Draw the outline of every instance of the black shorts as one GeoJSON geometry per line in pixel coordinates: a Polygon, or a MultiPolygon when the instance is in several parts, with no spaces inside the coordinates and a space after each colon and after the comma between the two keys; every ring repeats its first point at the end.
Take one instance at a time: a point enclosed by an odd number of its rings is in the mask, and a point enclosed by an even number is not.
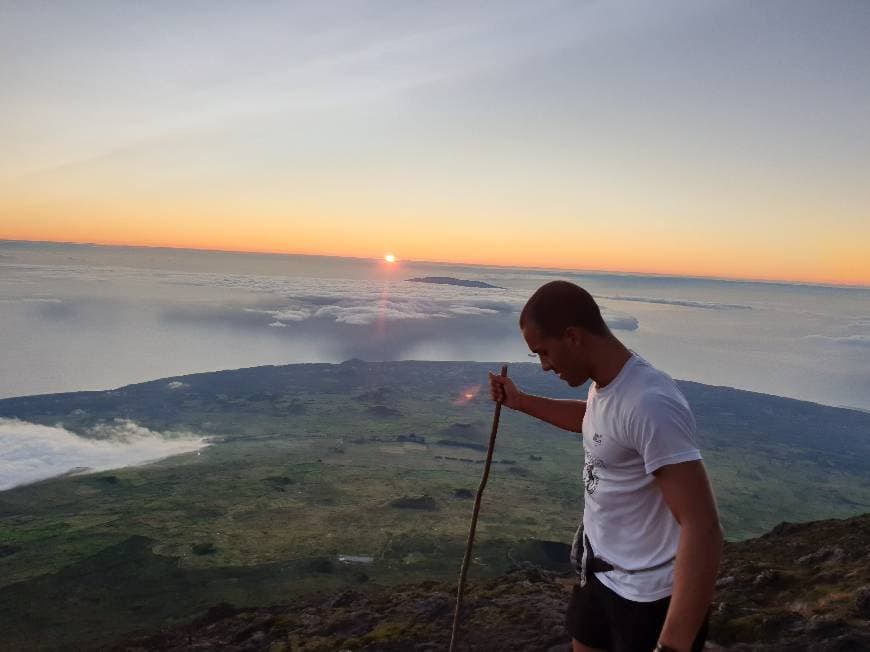
{"type": "MultiPolygon", "coordinates": [[[[670,597],[647,603],[628,600],[620,596],[601,583],[592,572],[585,587],[575,585],[568,609],[565,625],[572,638],[587,646],[615,652],[649,652],[655,648],[669,607],[670,597]]],[[[692,652],[698,652],[703,649],[707,634],[707,618],[693,643],[692,652]]]]}

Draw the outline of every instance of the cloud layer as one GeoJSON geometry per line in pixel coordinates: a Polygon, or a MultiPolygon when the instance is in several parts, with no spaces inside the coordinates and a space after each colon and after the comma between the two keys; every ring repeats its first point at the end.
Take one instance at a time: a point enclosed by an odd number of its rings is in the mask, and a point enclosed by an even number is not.
{"type": "MultiPolygon", "coordinates": [[[[386,284],[369,281],[351,281],[327,279],[294,279],[294,286],[281,288],[286,301],[282,305],[273,309],[246,309],[250,313],[267,315],[269,327],[284,327],[311,319],[325,319],[336,323],[361,326],[392,321],[488,317],[503,315],[518,315],[527,298],[526,294],[503,289],[486,289],[459,287],[446,285],[424,286],[403,281],[386,284]]],[[[634,330],[639,327],[635,317],[602,306],[603,317],[613,329],[634,330]]],[[[248,277],[249,288],[274,290],[275,281],[248,277]]],[[[229,281],[233,287],[239,287],[242,278],[225,279],[221,282],[229,281]]]]}
{"type": "Polygon", "coordinates": [[[870,349],[870,335],[858,334],[843,336],[831,336],[818,334],[807,336],[806,339],[814,342],[839,346],[852,347],[862,349],[870,349]]]}
{"type": "MultiPolygon", "coordinates": [[[[243,293],[249,298],[268,297],[266,305],[246,308],[245,313],[265,315],[263,325],[282,329],[312,319],[359,326],[411,320],[517,316],[528,297],[530,291],[505,288],[482,288],[409,282],[403,278],[384,279],[362,278],[358,279],[308,276],[284,276],[153,270],[142,270],[116,266],[99,268],[57,265],[18,266],[16,271],[30,279],[74,279],[92,283],[117,283],[139,282],[144,273],[159,285],[204,288],[243,293]]],[[[637,318],[602,305],[602,313],[612,330],[637,330],[637,318]]],[[[605,297],[623,300],[645,300],[635,297],[605,297]]],[[[202,305],[192,304],[188,307],[194,312],[202,305]]]]}
{"type": "Polygon", "coordinates": [[[625,296],[600,296],[599,299],[656,304],[670,305],[684,307],[720,310],[747,309],[753,308],[748,305],[711,302],[684,300],[679,300],[649,297],[625,296]]]}
{"type": "MultiPolygon", "coordinates": [[[[435,360],[526,361],[527,348],[517,329],[517,316],[524,302],[541,283],[561,277],[576,281],[600,300],[605,319],[631,347],[676,377],[838,405],[869,407],[870,290],[606,274],[575,274],[565,271],[523,270],[406,262],[388,270],[374,260],[38,244],[0,243],[0,312],[7,345],[0,380],[0,396],[109,388],[156,378],[172,378],[188,373],[257,365],[306,362],[337,362],[355,357],[370,360],[435,360]],[[507,289],[480,289],[405,282],[413,276],[448,276],[491,283],[507,289]]],[[[180,385],[170,385],[166,391],[184,391],[180,385]]]]}
{"type": "Polygon", "coordinates": [[[35,482],[81,469],[99,471],[141,464],[174,455],[195,451],[207,445],[203,438],[174,433],[171,437],[152,431],[127,420],[118,420],[110,424],[102,424],[93,430],[94,439],[81,437],[59,426],[47,426],[11,419],[0,418],[0,491],[35,482]]]}

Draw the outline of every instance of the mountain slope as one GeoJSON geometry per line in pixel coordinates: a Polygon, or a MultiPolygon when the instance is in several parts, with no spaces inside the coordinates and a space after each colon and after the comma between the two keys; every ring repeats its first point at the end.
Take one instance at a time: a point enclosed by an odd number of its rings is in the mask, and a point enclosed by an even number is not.
{"type": "MultiPolygon", "coordinates": [[[[710,640],[717,649],[777,652],[868,650],[870,641],[870,514],[849,519],[797,524],[784,523],[760,538],[727,544],[712,614],[710,640]]],[[[430,581],[378,591],[348,590],[302,602],[290,608],[237,609],[223,603],[190,623],[145,638],[129,640],[111,648],[115,652],[131,652],[142,649],[251,651],[255,650],[317,652],[356,650],[387,652],[445,650],[449,642],[455,599],[455,583],[430,581]]],[[[501,578],[470,581],[463,604],[460,650],[485,652],[511,649],[529,651],[564,650],[569,640],[562,623],[573,577],[554,574],[523,562],[501,578]]]]}
{"type": "MultiPolygon", "coordinates": [[[[384,590],[399,583],[453,580],[464,546],[473,493],[479,481],[492,411],[486,390],[486,372],[498,365],[472,362],[410,362],[374,363],[352,360],[345,363],[264,367],[163,379],[108,391],[27,397],[0,401],[0,416],[64,427],[87,437],[104,437],[116,419],[133,421],[158,433],[189,432],[211,438],[208,448],[145,465],[56,478],[0,492],[0,648],[71,649],[183,622],[221,601],[248,608],[306,598],[319,591],[384,590]],[[344,566],[347,557],[370,560],[363,566],[344,566]]],[[[727,537],[732,541],[761,534],[783,520],[797,521],[850,516],[870,510],[870,414],[720,387],[680,383],[698,418],[700,444],[714,484],[727,537]]],[[[503,576],[514,561],[541,563],[542,552],[570,541],[582,509],[582,449],[578,436],[505,409],[502,414],[494,465],[481,512],[474,575],[478,580],[503,576]]],[[[516,364],[509,373],[526,391],[558,397],[583,396],[532,364],[516,364]]]]}

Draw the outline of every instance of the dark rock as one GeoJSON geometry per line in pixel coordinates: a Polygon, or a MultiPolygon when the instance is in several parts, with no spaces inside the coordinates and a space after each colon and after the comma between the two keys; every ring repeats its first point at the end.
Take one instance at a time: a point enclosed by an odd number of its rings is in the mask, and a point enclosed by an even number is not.
{"type": "Polygon", "coordinates": [[[202,542],[191,545],[191,549],[193,553],[200,556],[213,554],[217,552],[216,548],[212,542],[202,542]]]}
{"type": "Polygon", "coordinates": [[[439,439],[436,443],[443,446],[467,448],[483,452],[487,452],[488,448],[486,445],[470,442],[448,439],[439,439]]]}
{"type": "Polygon", "coordinates": [[[531,582],[551,582],[553,579],[553,574],[529,562],[519,562],[507,571],[508,575],[520,576],[531,582]]]}
{"type": "Polygon", "coordinates": [[[784,521],[777,525],[768,533],[762,536],[763,538],[776,537],[783,537],[791,534],[800,529],[801,524],[784,521]]]}
{"type": "Polygon", "coordinates": [[[430,620],[435,619],[450,614],[453,599],[445,593],[437,593],[429,597],[425,598],[417,603],[417,611],[424,617],[430,620]]]}
{"type": "Polygon", "coordinates": [[[335,567],[333,563],[330,559],[322,558],[313,559],[309,564],[309,568],[316,573],[330,574],[335,572],[335,567]]]}
{"type": "Polygon", "coordinates": [[[867,652],[870,648],[870,636],[863,636],[854,632],[837,637],[831,641],[826,643],[823,648],[819,647],[825,652],[867,652]]]}
{"type": "Polygon", "coordinates": [[[804,630],[806,634],[814,638],[831,638],[843,634],[846,629],[845,623],[840,619],[834,616],[827,614],[815,615],[810,618],[804,630]]]}
{"type": "Polygon", "coordinates": [[[264,483],[265,482],[271,485],[278,490],[283,490],[290,485],[294,484],[294,480],[292,478],[285,476],[271,476],[264,479],[264,483]]]}
{"type": "Polygon", "coordinates": [[[374,619],[370,613],[358,611],[345,611],[341,617],[327,622],[321,626],[320,631],[323,634],[337,634],[343,637],[350,637],[362,635],[369,631],[374,623],[374,619]]]}
{"type": "Polygon", "coordinates": [[[396,437],[396,442],[409,442],[423,444],[426,442],[425,437],[421,436],[412,433],[408,435],[400,435],[396,437]]]}
{"type": "Polygon", "coordinates": [[[307,405],[303,403],[297,402],[293,402],[284,407],[284,412],[289,415],[299,415],[303,414],[307,412],[307,405]]]}
{"type": "Polygon", "coordinates": [[[854,603],[855,609],[859,617],[866,619],[870,619],[870,586],[862,586],[855,593],[854,603]]]}
{"type": "Polygon", "coordinates": [[[247,640],[252,643],[258,643],[265,638],[265,632],[261,631],[254,631],[247,640]]]}
{"type": "Polygon", "coordinates": [[[372,402],[382,404],[389,402],[393,397],[395,393],[394,389],[387,386],[383,386],[362,393],[356,396],[356,400],[363,402],[372,402]]]}
{"type": "Polygon", "coordinates": [[[461,441],[474,440],[483,440],[486,434],[481,426],[475,423],[455,422],[439,432],[440,436],[450,439],[456,439],[461,441]]]}
{"type": "Polygon", "coordinates": [[[781,577],[780,573],[771,569],[766,569],[757,575],[753,580],[752,584],[756,587],[760,587],[769,585],[780,582],[781,577]]]}
{"type": "Polygon", "coordinates": [[[329,608],[332,609],[339,607],[347,606],[357,601],[362,597],[360,593],[350,590],[341,593],[331,599],[328,603],[329,608]]]}
{"type": "Polygon", "coordinates": [[[413,496],[405,496],[393,500],[388,503],[390,507],[405,509],[414,509],[430,511],[434,511],[438,509],[436,501],[431,496],[425,495],[415,497],[413,496]]]}
{"type": "Polygon", "coordinates": [[[718,579],[716,583],[716,588],[721,588],[729,585],[735,582],[736,580],[734,576],[726,576],[718,579]]]}
{"type": "Polygon", "coordinates": [[[475,497],[475,492],[464,488],[454,489],[453,494],[452,494],[454,498],[461,499],[471,499],[475,497]]]}
{"type": "Polygon", "coordinates": [[[394,418],[404,416],[399,410],[382,405],[376,405],[368,408],[366,411],[367,415],[380,418],[394,418]]]}
{"type": "Polygon", "coordinates": [[[841,563],[845,557],[845,551],[840,546],[825,546],[814,552],[802,556],[797,559],[797,563],[803,565],[815,565],[820,563],[837,564],[841,563]]]}

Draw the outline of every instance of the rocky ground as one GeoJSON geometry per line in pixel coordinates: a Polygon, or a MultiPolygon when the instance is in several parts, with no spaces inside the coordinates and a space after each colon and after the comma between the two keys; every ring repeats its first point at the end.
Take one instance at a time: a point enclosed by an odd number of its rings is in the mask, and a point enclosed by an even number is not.
{"type": "MultiPolygon", "coordinates": [[[[859,517],[802,524],[784,523],[760,538],[727,545],[713,608],[710,648],[715,650],[784,652],[870,650],[870,514],[859,517]]],[[[155,650],[191,650],[334,652],[346,650],[435,652],[448,649],[455,601],[455,585],[435,581],[386,589],[344,592],[285,606],[241,610],[228,605],[218,605],[191,623],[150,636],[126,641],[110,649],[116,652],[155,650]]],[[[548,572],[529,564],[520,564],[502,578],[469,582],[464,601],[458,651],[520,650],[558,652],[571,648],[562,624],[573,578],[548,572]]]]}
{"type": "Polygon", "coordinates": [[[843,520],[832,520],[801,524],[782,523],[764,536],[727,546],[718,582],[712,622],[712,635],[716,641],[734,650],[796,651],[801,650],[870,650],[870,514],[843,520]]]}

